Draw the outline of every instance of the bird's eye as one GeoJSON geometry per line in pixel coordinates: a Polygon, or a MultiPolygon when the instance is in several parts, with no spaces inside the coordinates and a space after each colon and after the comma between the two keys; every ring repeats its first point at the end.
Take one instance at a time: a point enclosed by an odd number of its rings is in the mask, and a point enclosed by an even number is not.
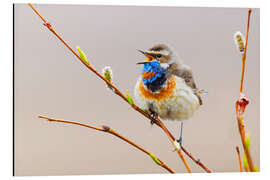
{"type": "Polygon", "coordinates": [[[157,54],[156,56],[157,58],[161,58],[163,56],[161,54],[157,54]]]}

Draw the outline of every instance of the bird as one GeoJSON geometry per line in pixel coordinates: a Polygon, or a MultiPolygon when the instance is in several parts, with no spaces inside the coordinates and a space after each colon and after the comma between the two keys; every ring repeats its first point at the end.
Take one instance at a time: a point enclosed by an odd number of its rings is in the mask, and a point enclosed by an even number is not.
{"type": "Polygon", "coordinates": [[[143,65],[141,74],[136,83],[134,90],[134,97],[136,102],[141,109],[146,110],[152,114],[156,114],[163,120],[175,120],[181,122],[180,136],[178,141],[182,147],[182,142],[183,120],[190,119],[203,103],[201,97],[201,93],[206,91],[197,88],[191,68],[189,66],[178,60],[174,50],[166,44],[156,44],[146,51],[138,50],[141,53],[148,59],[138,63],[143,65]]]}

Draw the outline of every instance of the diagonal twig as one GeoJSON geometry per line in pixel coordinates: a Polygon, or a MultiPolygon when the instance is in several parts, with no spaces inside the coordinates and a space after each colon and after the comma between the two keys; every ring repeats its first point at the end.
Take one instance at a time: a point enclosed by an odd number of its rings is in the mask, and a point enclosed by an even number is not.
{"type": "Polygon", "coordinates": [[[121,135],[111,128],[107,126],[103,125],[102,128],[99,128],[81,123],[73,121],[61,120],[48,117],[40,115],[37,117],[44,119],[48,120],[48,121],[65,123],[70,124],[72,124],[89,128],[95,130],[111,134],[119,138],[133,146],[151,157],[156,164],[157,164],[171,173],[176,173],[170,168],[162,161],[152,153],[151,153],[140,146],[133,142],[127,138],[121,135]]]}

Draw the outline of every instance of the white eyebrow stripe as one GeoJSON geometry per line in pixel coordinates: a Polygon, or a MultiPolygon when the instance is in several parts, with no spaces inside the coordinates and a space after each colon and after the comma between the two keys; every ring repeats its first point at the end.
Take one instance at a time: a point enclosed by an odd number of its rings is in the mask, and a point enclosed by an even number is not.
{"type": "Polygon", "coordinates": [[[159,52],[161,53],[161,54],[165,56],[169,55],[169,51],[165,50],[163,50],[159,52]]]}

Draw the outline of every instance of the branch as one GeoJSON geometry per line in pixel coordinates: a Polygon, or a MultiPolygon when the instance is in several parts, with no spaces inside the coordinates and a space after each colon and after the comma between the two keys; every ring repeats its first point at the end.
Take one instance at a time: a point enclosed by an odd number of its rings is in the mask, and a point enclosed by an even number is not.
{"type": "Polygon", "coordinates": [[[241,160],[240,151],[238,146],[236,146],[236,149],[238,157],[238,161],[240,169],[240,172],[243,172],[241,160]]]}
{"type": "MultiPolygon", "coordinates": [[[[131,107],[135,110],[140,113],[161,128],[166,134],[172,143],[174,143],[175,139],[168,129],[165,126],[160,120],[156,121],[155,120],[154,118],[134,104],[130,104],[129,102],[127,98],[123,95],[119,89],[105,78],[99,73],[89,64],[82,59],[67,43],[63,40],[53,28],[50,23],[47,22],[39,13],[33,6],[32,4],[28,4],[33,10],[42,20],[43,21],[45,26],[56,36],[81,62],[90,70],[93,72],[100,78],[109,86],[113,89],[115,93],[119,96],[125,101],[131,105],[131,107]]],[[[192,172],[191,171],[185,160],[183,155],[182,154],[181,149],[178,149],[177,152],[179,156],[182,160],[188,172],[192,172]]],[[[201,163],[197,164],[199,165],[208,172],[212,172],[205,169],[206,166],[201,163]]],[[[190,155],[187,156],[192,157],[191,154],[189,153],[190,155]]],[[[186,151],[183,152],[187,153],[186,151]]],[[[195,159],[194,156],[193,159],[195,159]]]]}
{"type": "Polygon", "coordinates": [[[243,88],[243,83],[245,67],[246,57],[248,41],[249,29],[250,22],[250,18],[252,10],[250,8],[248,11],[248,21],[247,25],[246,36],[244,52],[242,55],[242,70],[241,74],[240,93],[240,98],[237,100],[236,105],[236,111],[238,126],[239,133],[241,138],[241,140],[245,155],[247,159],[248,164],[250,171],[254,172],[255,171],[254,166],[251,155],[249,149],[250,148],[246,145],[245,138],[246,140],[245,126],[243,120],[243,116],[242,116],[244,112],[246,107],[249,103],[249,102],[243,93],[242,94],[243,88]]]}
{"type": "MultiPolygon", "coordinates": [[[[176,141],[178,143],[176,140],[165,126],[158,117],[159,116],[155,115],[155,119],[157,120],[160,125],[160,126],[166,134],[170,141],[171,141],[172,145],[174,145],[176,141]]],[[[183,162],[185,166],[189,173],[193,173],[192,172],[187,163],[182,153],[180,148],[175,150],[177,151],[177,152],[179,156],[183,162]]]]}
{"type": "Polygon", "coordinates": [[[243,85],[244,75],[245,69],[246,55],[247,51],[248,39],[249,34],[250,18],[252,10],[250,8],[248,11],[248,20],[246,32],[246,37],[244,52],[242,56],[242,67],[241,78],[240,89],[240,93],[242,93],[243,89],[243,85]]]}
{"type": "Polygon", "coordinates": [[[182,145],[181,148],[186,155],[191,159],[194,161],[192,162],[194,162],[201,167],[208,173],[212,173],[212,171],[201,162],[200,159],[195,159],[190,152],[188,152],[182,145]]]}
{"type": "Polygon", "coordinates": [[[167,170],[167,171],[171,173],[176,173],[170,168],[162,161],[152,153],[151,153],[133,142],[127,138],[114,131],[113,129],[107,126],[103,125],[102,128],[99,128],[92,126],[77,122],[72,121],[62,120],[52,118],[40,115],[37,117],[44,119],[45,119],[52,122],[59,122],[63,123],[72,124],[89,128],[95,130],[111,134],[119,138],[133,146],[151,157],[156,164],[162,167],[167,170]]]}

